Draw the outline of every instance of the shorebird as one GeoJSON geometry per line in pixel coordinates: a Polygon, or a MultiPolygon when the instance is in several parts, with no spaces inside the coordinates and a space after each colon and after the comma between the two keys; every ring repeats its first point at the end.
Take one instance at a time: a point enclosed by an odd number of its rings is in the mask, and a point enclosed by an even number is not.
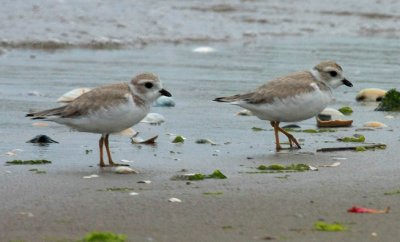
{"type": "Polygon", "coordinates": [[[35,119],[43,119],[66,125],[74,129],[83,132],[98,133],[102,135],[99,141],[100,159],[99,163],[100,167],[111,166],[116,166],[112,159],[109,147],[109,135],[126,129],[140,122],[149,112],[151,104],[159,97],[163,95],[170,97],[171,95],[168,91],[162,88],[162,84],[157,76],[151,73],[144,73],[136,76],[129,83],[119,83],[99,87],[85,93],[66,105],[52,109],[37,112],[29,113],[25,116],[35,119]],[[103,146],[105,146],[107,154],[109,165],[105,165],[103,157],[103,146]]]}
{"type": "Polygon", "coordinates": [[[279,126],[280,122],[295,122],[305,120],[315,116],[319,113],[333,100],[332,89],[336,88],[342,85],[353,87],[352,83],[344,77],[342,67],[333,61],[325,61],[318,64],[309,71],[302,71],[293,73],[274,79],[259,87],[254,91],[242,94],[238,94],[233,96],[221,97],[214,99],[214,101],[221,102],[225,102],[240,106],[251,111],[256,116],[260,119],[270,121],[270,125],[274,128],[276,147],[277,152],[282,149],[279,140],[279,131],[287,136],[291,149],[294,143],[300,150],[301,147],[296,139],[289,133],[279,126]]]}

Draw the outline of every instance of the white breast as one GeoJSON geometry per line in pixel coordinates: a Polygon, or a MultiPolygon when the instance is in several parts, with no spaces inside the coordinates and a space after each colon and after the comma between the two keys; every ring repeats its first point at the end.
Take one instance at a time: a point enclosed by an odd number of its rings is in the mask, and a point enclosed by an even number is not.
{"type": "Polygon", "coordinates": [[[286,122],[295,122],[304,120],[315,116],[323,110],[332,100],[332,95],[330,91],[321,91],[317,86],[318,90],[310,93],[305,93],[298,95],[281,99],[276,98],[272,103],[268,104],[255,104],[239,103],[238,105],[250,110],[254,113],[254,115],[263,120],[286,122]]]}
{"type": "Polygon", "coordinates": [[[57,123],[65,124],[79,131],[105,134],[106,133],[114,133],[119,132],[132,126],[138,123],[146,116],[149,111],[149,105],[138,107],[134,102],[130,94],[127,102],[120,104],[116,106],[107,106],[98,110],[79,117],[71,118],[59,118],[53,121],[59,122],[57,123]]]}

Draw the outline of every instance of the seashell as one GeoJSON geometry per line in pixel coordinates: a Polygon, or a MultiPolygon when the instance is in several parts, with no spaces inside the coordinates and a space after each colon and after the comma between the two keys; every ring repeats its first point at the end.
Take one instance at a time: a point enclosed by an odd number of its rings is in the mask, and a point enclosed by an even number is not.
{"type": "Polygon", "coordinates": [[[211,47],[205,46],[200,46],[202,47],[197,47],[193,49],[192,48],[192,52],[199,53],[209,53],[216,52],[216,49],[211,47]]]}
{"type": "Polygon", "coordinates": [[[175,102],[173,98],[172,97],[160,96],[155,102],[153,106],[156,107],[173,107],[175,106],[175,102]]]}
{"type": "Polygon", "coordinates": [[[25,143],[45,144],[54,143],[60,143],[50,138],[49,136],[45,135],[37,135],[37,136],[30,140],[25,143]]]}
{"type": "Polygon", "coordinates": [[[165,117],[163,115],[156,113],[148,113],[145,118],[140,121],[142,123],[148,123],[154,125],[158,125],[164,122],[165,122],[165,117]]]}
{"type": "Polygon", "coordinates": [[[158,135],[155,136],[150,138],[146,140],[143,139],[139,137],[135,137],[131,138],[131,142],[134,144],[145,144],[152,145],[156,143],[156,139],[158,138],[158,135]]]}
{"type": "Polygon", "coordinates": [[[131,196],[135,196],[140,194],[135,192],[134,192],[130,192],[129,195],[131,196]]]}
{"type": "Polygon", "coordinates": [[[331,120],[332,119],[336,117],[342,117],[344,116],[343,113],[333,108],[325,108],[324,110],[320,112],[320,114],[328,116],[328,115],[331,116],[331,120]]]}
{"type": "Polygon", "coordinates": [[[318,168],[310,165],[308,165],[310,170],[313,171],[318,171],[318,168]]]}
{"type": "Polygon", "coordinates": [[[138,172],[129,167],[123,166],[118,166],[114,168],[113,171],[118,174],[137,174],[138,172]]]}
{"type": "Polygon", "coordinates": [[[127,128],[129,129],[126,129],[120,132],[116,133],[117,134],[124,136],[128,136],[130,137],[134,136],[138,134],[139,133],[131,128],[127,128]]]}
{"type": "Polygon", "coordinates": [[[363,124],[364,127],[376,128],[380,128],[389,127],[386,124],[376,121],[370,121],[363,124]]]}
{"type": "Polygon", "coordinates": [[[167,200],[170,202],[174,202],[181,203],[182,201],[180,199],[176,198],[171,198],[167,200]]]}
{"type": "Polygon", "coordinates": [[[90,91],[92,89],[88,88],[77,88],[65,93],[60,97],[57,100],[57,102],[66,103],[72,102],[75,99],[81,95],[85,93],[90,91]]]}
{"type": "Polygon", "coordinates": [[[340,165],[342,163],[340,162],[334,162],[333,164],[327,165],[320,165],[320,167],[336,167],[340,165]]]}
{"type": "Polygon", "coordinates": [[[128,163],[132,163],[135,161],[131,160],[122,159],[121,162],[128,163]]]}
{"type": "Polygon", "coordinates": [[[136,182],[138,183],[149,184],[152,182],[149,180],[142,180],[140,181],[136,182]]]}
{"type": "Polygon", "coordinates": [[[253,114],[250,110],[245,109],[241,110],[241,111],[237,113],[237,115],[242,116],[253,116],[253,114]]]}
{"type": "Polygon", "coordinates": [[[374,102],[381,101],[383,97],[386,93],[387,91],[382,89],[376,88],[365,88],[367,89],[362,89],[356,96],[356,100],[359,101],[367,102],[370,101],[374,102]]]}
{"type": "Polygon", "coordinates": [[[96,174],[91,174],[93,175],[84,176],[83,178],[86,179],[96,178],[100,177],[96,174]]]}

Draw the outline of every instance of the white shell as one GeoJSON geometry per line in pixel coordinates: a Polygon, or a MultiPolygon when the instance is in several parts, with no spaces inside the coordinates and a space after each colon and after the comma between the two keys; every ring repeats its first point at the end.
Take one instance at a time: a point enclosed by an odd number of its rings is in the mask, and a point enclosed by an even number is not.
{"type": "Polygon", "coordinates": [[[149,180],[143,180],[136,182],[139,183],[149,184],[152,182],[149,180]]]}
{"type": "Polygon", "coordinates": [[[57,100],[57,102],[67,103],[72,101],[81,95],[91,90],[90,88],[77,88],[65,93],[60,97],[57,100]]]}
{"type": "Polygon", "coordinates": [[[381,98],[386,95],[386,90],[381,89],[377,88],[365,88],[367,89],[363,89],[357,94],[356,99],[358,101],[369,101],[376,102],[377,100],[377,98],[381,98]]]}
{"type": "Polygon", "coordinates": [[[318,171],[318,168],[310,165],[308,165],[311,171],[318,171]]]}
{"type": "Polygon", "coordinates": [[[85,179],[87,179],[95,178],[100,177],[98,175],[94,174],[86,176],[82,177],[85,179]]]}
{"type": "Polygon", "coordinates": [[[174,202],[181,203],[182,201],[180,199],[176,198],[171,198],[167,200],[170,202],[174,202]]]}
{"type": "Polygon", "coordinates": [[[137,174],[138,172],[129,167],[123,166],[118,166],[114,168],[113,171],[118,174],[137,174]]]}
{"type": "Polygon", "coordinates": [[[340,165],[342,163],[338,162],[334,162],[333,164],[329,165],[322,165],[319,167],[336,167],[340,165]]]}
{"type": "MultiPolygon", "coordinates": [[[[321,112],[320,113],[320,114],[334,116],[332,117],[337,116],[341,117],[344,116],[343,113],[342,113],[339,111],[333,108],[326,108],[321,112]]],[[[333,117],[332,119],[334,119],[333,117]]]]}
{"type": "Polygon", "coordinates": [[[154,124],[158,125],[164,122],[165,122],[165,117],[163,115],[156,113],[148,113],[145,118],[140,121],[141,123],[145,123],[154,124]]]}
{"type": "Polygon", "coordinates": [[[206,46],[202,46],[200,47],[199,47],[192,49],[192,52],[199,53],[211,53],[216,51],[217,50],[211,47],[206,46]]]}
{"type": "Polygon", "coordinates": [[[139,193],[133,192],[129,193],[130,196],[134,196],[139,195],[139,193]]]}

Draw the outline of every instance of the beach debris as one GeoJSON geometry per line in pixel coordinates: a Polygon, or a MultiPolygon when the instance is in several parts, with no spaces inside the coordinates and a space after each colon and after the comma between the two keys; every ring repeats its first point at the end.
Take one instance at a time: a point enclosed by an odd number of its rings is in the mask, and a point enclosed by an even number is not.
{"type": "Polygon", "coordinates": [[[156,113],[148,113],[145,118],[140,121],[142,123],[147,123],[153,125],[159,125],[164,122],[165,122],[165,117],[163,115],[156,113]]]}
{"type": "Polygon", "coordinates": [[[318,171],[318,168],[313,166],[309,165],[310,170],[313,171],[318,171]]]}
{"type": "Polygon", "coordinates": [[[123,159],[122,158],[121,162],[126,163],[132,163],[136,161],[123,159]]]}
{"type": "MultiPolygon", "coordinates": [[[[265,165],[261,165],[256,168],[261,171],[263,171],[258,173],[276,173],[295,172],[301,172],[311,170],[310,166],[306,164],[293,164],[285,166],[286,165],[278,164],[274,164],[267,166],[265,165]]],[[[317,168],[313,167],[314,170],[318,170],[317,168]]]]}
{"type": "Polygon", "coordinates": [[[388,213],[390,209],[390,207],[385,208],[387,209],[381,210],[380,210],[369,208],[354,206],[347,210],[350,213],[362,213],[377,214],[381,214],[388,213]]]}
{"type": "Polygon", "coordinates": [[[115,134],[119,134],[120,135],[132,137],[138,135],[139,132],[134,130],[135,129],[130,128],[126,129],[115,134]]]}
{"type": "Polygon", "coordinates": [[[135,192],[134,192],[130,192],[129,195],[131,196],[135,196],[140,194],[135,192]]]}
{"type": "Polygon", "coordinates": [[[149,184],[152,182],[149,180],[141,180],[136,183],[149,184]]]}
{"type": "Polygon", "coordinates": [[[172,143],[184,143],[184,142],[186,138],[182,136],[179,135],[177,136],[173,139],[172,143]]]}
{"type": "Polygon", "coordinates": [[[349,114],[353,113],[353,111],[351,107],[347,106],[340,108],[339,110],[342,114],[347,115],[351,115],[349,114]]]}
{"type": "Polygon", "coordinates": [[[51,161],[47,160],[13,160],[11,161],[7,161],[6,164],[11,165],[35,165],[48,164],[52,163],[51,161]]]}
{"type": "Polygon", "coordinates": [[[123,234],[115,234],[110,232],[96,231],[94,232],[89,233],[79,242],[126,242],[127,240],[127,236],[123,234]]]}
{"type": "Polygon", "coordinates": [[[60,143],[50,138],[49,136],[45,135],[38,135],[36,136],[32,139],[27,141],[26,143],[44,144],[55,143],[60,143]]]}
{"type": "Polygon", "coordinates": [[[6,152],[5,155],[10,156],[16,156],[17,155],[17,151],[18,152],[24,151],[21,149],[13,149],[13,150],[6,152]]]}
{"type": "Polygon", "coordinates": [[[365,127],[372,128],[382,128],[389,127],[385,124],[377,121],[368,121],[370,122],[366,122],[362,125],[365,127]]]}
{"type": "Polygon", "coordinates": [[[320,165],[320,167],[336,167],[341,165],[341,162],[335,162],[329,165],[320,165]]]}
{"type": "Polygon", "coordinates": [[[319,231],[331,232],[335,232],[344,231],[348,229],[343,225],[339,223],[332,223],[332,224],[324,222],[325,221],[318,221],[314,223],[314,228],[319,231]]]}
{"type": "Polygon", "coordinates": [[[400,195],[400,190],[395,190],[397,191],[385,192],[384,195],[400,195]]]}
{"type": "Polygon", "coordinates": [[[320,127],[347,127],[352,125],[353,121],[354,120],[345,120],[343,119],[344,115],[339,111],[335,109],[331,108],[325,108],[321,113],[316,116],[317,126],[320,127]]]}
{"type": "Polygon", "coordinates": [[[57,99],[57,102],[63,103],[67,103],[71,102],[77,98],[78,97],[85,93],[90,91],[92,89],[88,88],[77,88],[63,94],[62,96],[57,99]]]}
{"type": "Polygon", "coordinates": [[[180,203],[183,201],[180,199],[176,198],[172,197],[174,198],[169,198],[168,201],[171,202],[176,203],[180,203]]]}
{"type": "Polygon", "coordinates": [[[146,140],[143,139],[139,137],[132,137],[131,139],[131,143],[136,144],[141,144],[154,145],[156,142],[157,137],[158,139],[158,135],[155,136],[150,138],[146,140]]]}
{"type": "Polygon", "coordinates": [[[392,115],[386,115],[385,118],[388,119],[393,119],[396,118],[392,115]]]}
{"type": "Polygon", "coordinates": [[[31,169],[28,171],[35,172],[37,174],[46,174],[47,172],[43,170],[40,170],[36,168],[32,169],[31,169]]]}
{"type": "Polygon", "coordinates": [[[30,212],[19,212],[18,214],[23,216],[27,216],[26,217],[30,218],[34,217],[34,214],[30,212]]]}
{"type": "Polygon", "coordinates": [[[206,144],[217,145],[216,143],[209,139],[197,139],[195,142],[198,144],[206,144]]]}
{"type": "Polygon", "coordinates": [[[336,140],[343,142],[365,142],[365,136],[363,135],[354,134],[353,137],[347,137],[339,138],[336,140]]]}
{"type": "Polygon", "coordinates": [[[198,53],[202,53],[204,54],[209,53],[216,52],[216,49],[208,46],[199,46],[201,47],[197,47],[193,49],[192,48],[192,52],[198,53]]]}
{"type": "Polygon", "coordinates": [[[39,127],[45,127],[49,126],[49,124],[45,122],[36,122],[32,123],[32,126],[39,127]]]}
{"type": "Polygon", "coordinates": [[[153,106],[156,107],[174,107],[176,105],[174,99],[172,97],[160,96],[155,102],[153,106]]]}
{"type": "Polygon", "coordinates": [[[250,110],[244,109],[240,111],[236,114],[239,116],[253,116],[253,114],[250,110]]]}
{"type": "Polygon", "coordinates": [[[317,150],[317,152],[326,152],[345,151],[362,151],[371,150],[382,149],[386,149],[387,145],[385,144],[377,143],[379,144],[372,144],[360,146],[356,146],[340,147],[336,147],[322,148],[317,150]]]}
{"type": "Polygon", "coordinates": [[[113,167],[113,172],[117,173],[118,174],[135,174],[139,173],[135,170],[129,167],[125,166],[118,166],[114,168],[113,167]]]}
{"type": "Polygon", "coordinates": [[[290,124],[282,126],[283,129],[300,129],[301,127],[299,125],[295,124],[290,124]]]}
{"type": "Polygon", "coordinates": [[[219,191],[215,192],[204,192],[203,195],[210,195],[214,196],[221,195],[224,193],[222,192],[219,191]]]}
{"type": "Polygon", "coordinates": [[[83,179],[87,179],[96,178],[100,177],[96,174],[91,174],[93,175],[83,176],[83,179]]]}
{"type": "Polygon", "coordinates": [[[176,175],[171,178],[171,180],[188,180],[192,181],[208,179],[226,179],[227,177],[219,170],[214,170],[214,172],[208,175],[199,173],[192,173],[180,175],[176,175]]]}
{"type": "Polygon", "coordinates": [[[268,130],[258,127],[252,127],[252,130],[256,132],[262,131],[266,131],[268,130]]]}
{"type": "Polygon", "coordinates": [[[365,88],[367,89],[362,89],[356,96],[356,100],[360,102],[377,102],[382,100],[382,99],[385,95],[387,91],[382,89],[376,88],[365,88]]]}
{"type": "Polygon", "coordinates": [[[400,92],[399,92],[395,89],[390,89],[382,99],[382,100],[379,105],[375,110],[376,111],[400,111],[400,92]]]}

